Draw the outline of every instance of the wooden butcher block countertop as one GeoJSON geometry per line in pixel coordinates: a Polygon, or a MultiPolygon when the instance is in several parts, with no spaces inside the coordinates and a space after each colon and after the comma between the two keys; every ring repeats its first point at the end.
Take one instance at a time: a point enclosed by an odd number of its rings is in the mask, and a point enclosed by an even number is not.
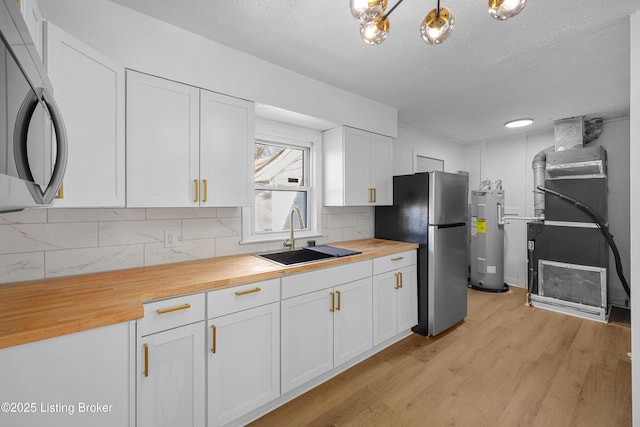
{"type": "Polygon", "coordinates": [[[223,288],[280,277],[284,275],[387,255],[418,248],[415,244],[376,239],[364,239],[329,244],[336,247],[363,252],[355,255],[295,266],[284,266],[247,254],[86,275],[50,279],[0,286],[0,348],[4,348],[109,325],[143,318],[143,302],[223,288]]]}

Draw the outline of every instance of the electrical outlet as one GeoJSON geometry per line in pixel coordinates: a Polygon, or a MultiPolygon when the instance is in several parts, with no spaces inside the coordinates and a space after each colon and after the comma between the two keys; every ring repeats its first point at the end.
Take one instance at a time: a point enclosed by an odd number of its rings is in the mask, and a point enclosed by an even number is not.
{"type": "Polygon", "coordinates": [[[164,232],[164,244],[165,248],[173,248],[177,246],[177,242],[178,236],[177,231],[174,229],[165,229],[164,232]]]}

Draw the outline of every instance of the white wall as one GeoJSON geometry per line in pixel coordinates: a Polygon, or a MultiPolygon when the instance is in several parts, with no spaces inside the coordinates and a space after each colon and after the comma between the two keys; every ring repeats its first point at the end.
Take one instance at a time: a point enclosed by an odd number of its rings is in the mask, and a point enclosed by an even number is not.
{"type": "Polygon", "coordinates": [[[44,17],[105,55],[126,67],[211,90],[323,119],[338,124],[343,124],[393,137],[397,136],[397,109],[323,83],[211,41],[179,28],[105,0],[48,0],[40,2],[44,17]]]}
{"type": "MultiPolygon", "coordinates": [[[[535,154],[547,147],[554,145],[553,129],[546,132],[488,141],[465,147],[465,169],[470,171],[470,187],[475,190],[483,179],[502,179],[505,194],[505,214],[533,217],[533,176],[531,168],[531,162],[535,154]]],[[[608,176],[608,213],[611,232],[614,236],[622,257],[624,270],[628,273],[630,269],[629,195],[630,181],[628,158],[630,145],[629,126],[629,118],[606,121],[600,138],[592,142],[591,146],[601,145],[607,150],[609,171],[608,176]]],[[[509,284],[522,287],[527,287],[526,236],[526,222],[511,220],[505,227],[505,281],[509,284]]],[[[615,263],[610,255],[609,294],[609,301],[615,305],[626,306],[628,299],[615,272],[615,263]]]]}
{"type": "MultiPolygon", "coordinates": [[[[640,214],[640,168],[637,167],[640,163],[640,137],[640,11],[631,15],[631,55],[630,90],[631,112],[630,129],[631,141],[629,163],[635,166],[630,169],[630,214],[632,218],[638,218],[640,214]]],[[[640,265],[637,261],[631,267],[629,280],[632,290],[632,307],[636,307],[631,312],[632,334],[632,352],[635,356],[632,360],[632,391],[633,425],[640,426],[640,314],[637,309],[640,305],[640,296],[637,289],[632,285],[633,281],[640,276],[640,265]]],[[[640,228],[637,221],[632,221],[630,231],[631,236],[630,247],[631,259],[640,260],[640,228]]]]}
{"type": "Polygon", "coordinates": [[[393,171],[393,175],[397,175],[410,174],[414,173],[413,164],[415,155],[429,157],[444,160],[444,170],[448,172],[457,172],[461,170],[465,170],[465,165],[463,156],[464,152],[464,146],[442,136],[432,133],[428,133],[400,124],[398,130],[398,137],[394,142],[394,149],[393,158],[394,164],[393,171]]]}

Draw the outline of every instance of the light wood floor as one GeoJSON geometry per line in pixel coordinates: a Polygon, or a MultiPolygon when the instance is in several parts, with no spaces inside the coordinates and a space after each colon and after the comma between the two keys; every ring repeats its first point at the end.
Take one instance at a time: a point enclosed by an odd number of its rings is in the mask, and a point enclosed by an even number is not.
{"type": "Polygon", "coordinates": [[[259,419],[252,426],[492,426],[600,426],[631,426],[631,365],[627,354],[630,350],[630,327],[618,324],[604,324],[525,306],[526,290],[514,288],[507,294],[494,294],[469,290],[469,314],[464,322],[445,333],[431,339],[414,334],[318,387],[259,419]]]}

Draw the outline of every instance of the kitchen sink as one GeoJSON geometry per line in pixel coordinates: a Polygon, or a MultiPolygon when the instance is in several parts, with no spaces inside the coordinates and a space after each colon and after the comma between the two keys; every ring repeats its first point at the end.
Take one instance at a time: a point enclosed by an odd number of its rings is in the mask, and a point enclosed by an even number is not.
{"type": "Polygon", "coordinates": [[[303,248],[298,250],[290,251],[288,250],[279,252],[262,254],[256,254],[256,256],[267,259],[285,265],[290,265],[311,262],[329,258],[334,258],[336,256],[303,248]]]}

